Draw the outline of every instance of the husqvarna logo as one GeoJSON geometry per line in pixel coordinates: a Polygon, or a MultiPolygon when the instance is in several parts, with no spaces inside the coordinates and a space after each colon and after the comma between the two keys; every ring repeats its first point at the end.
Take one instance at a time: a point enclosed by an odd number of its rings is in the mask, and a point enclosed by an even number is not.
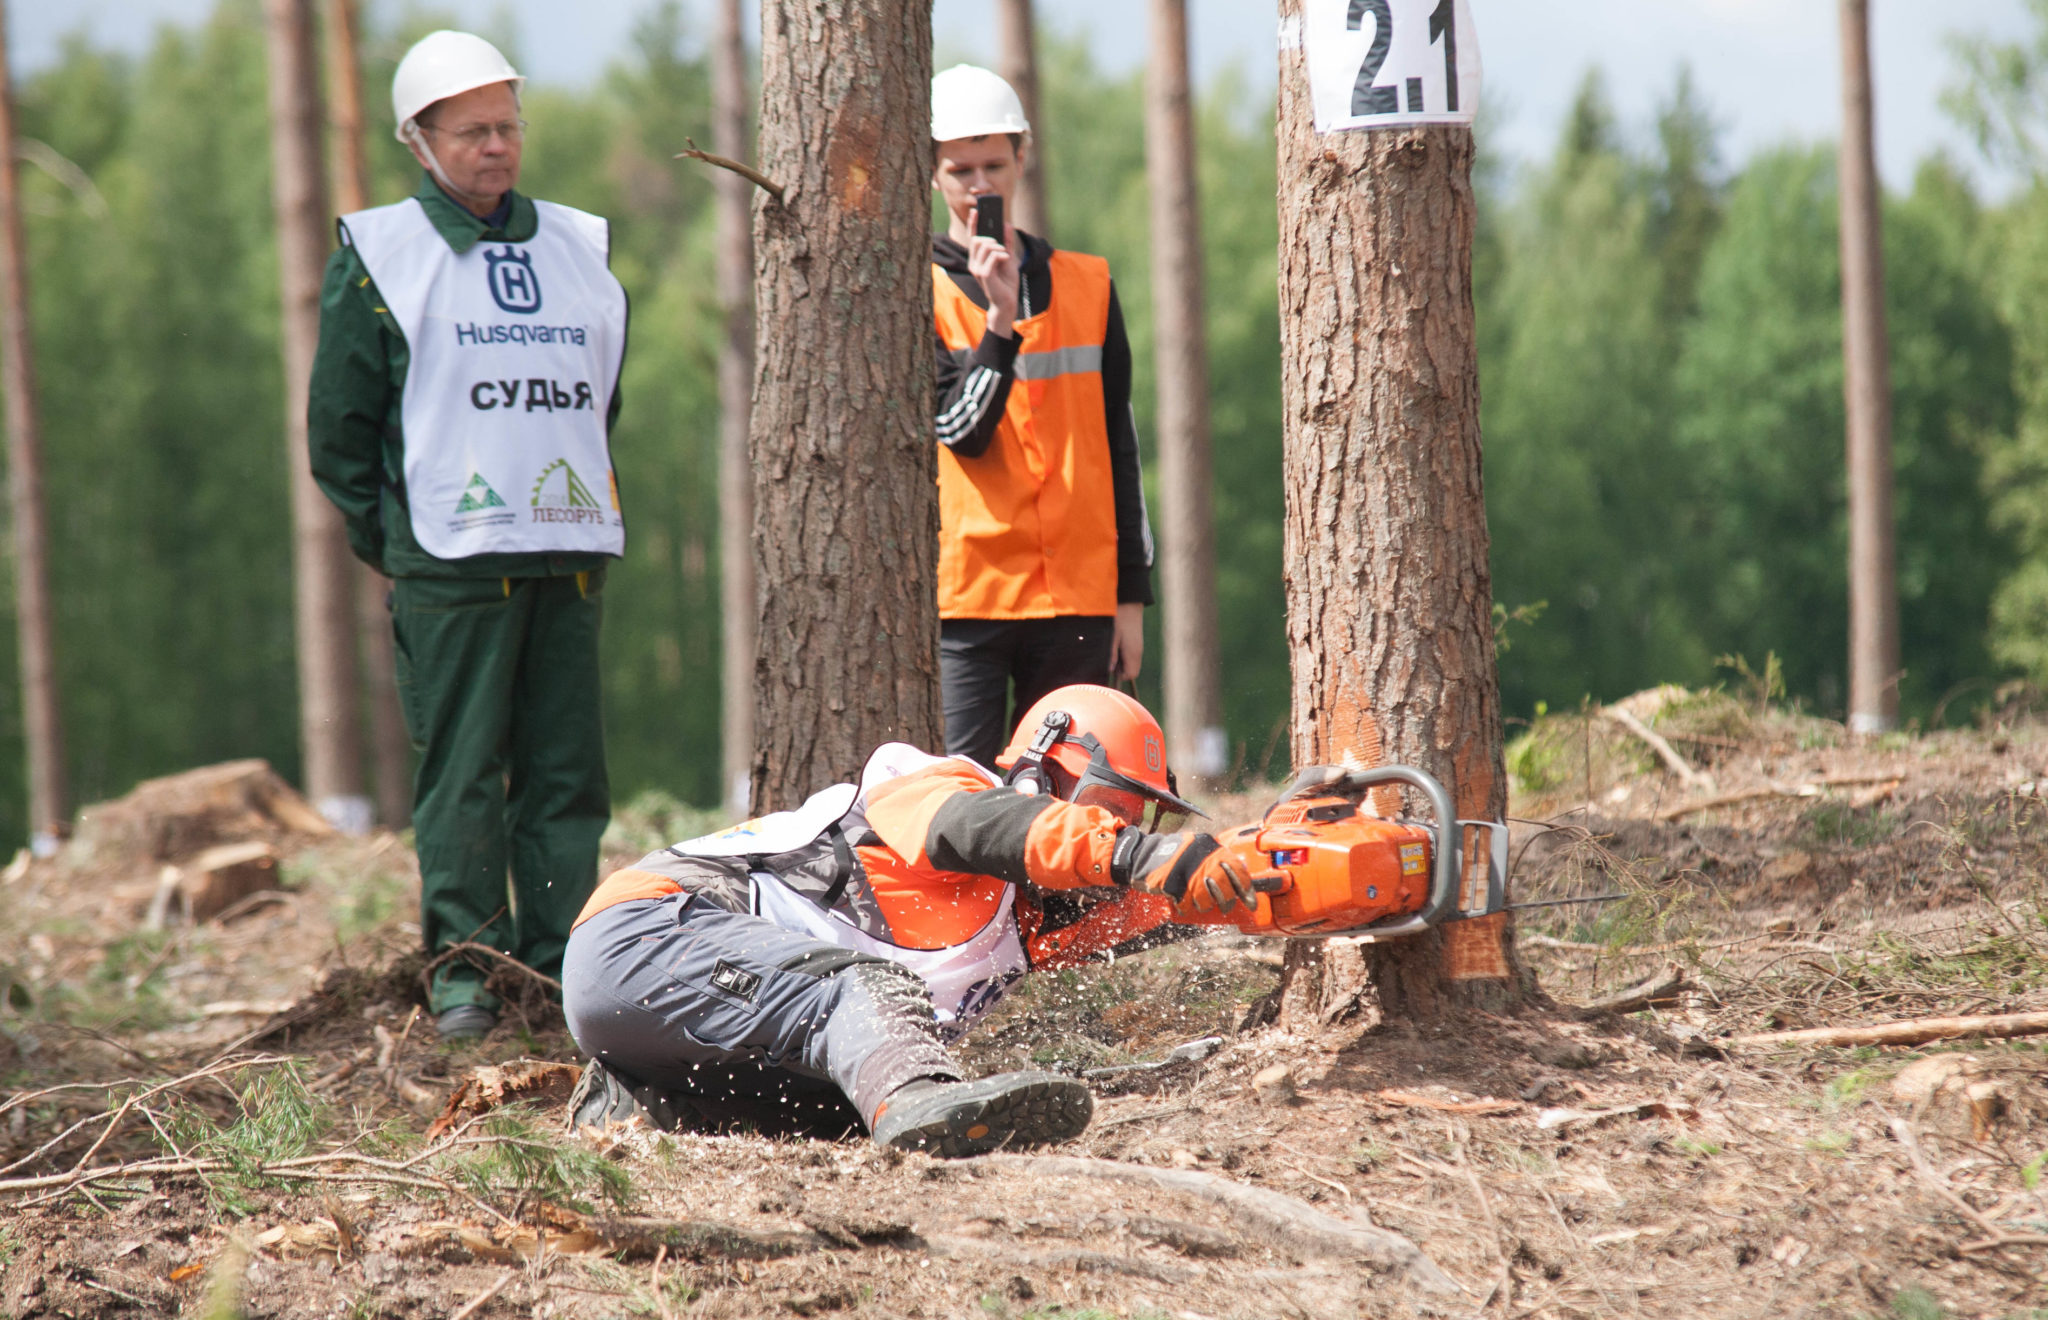
{"type": "Polygon", "coordinates": [[[1157,737],[1148,733],[1144,738],[1144,752],[1147,768],[1153,771],[1161,769],[1163,758],[1161,748],[1157,737]]]}
{"type": "Polygon", "coordinates": [[[490,292],[497,305],[507,313],[528,314],[537,312],[543,303],[541,289],[532,265],[533,256],[508,244],[499,251],[485,251],[490,292]]]}

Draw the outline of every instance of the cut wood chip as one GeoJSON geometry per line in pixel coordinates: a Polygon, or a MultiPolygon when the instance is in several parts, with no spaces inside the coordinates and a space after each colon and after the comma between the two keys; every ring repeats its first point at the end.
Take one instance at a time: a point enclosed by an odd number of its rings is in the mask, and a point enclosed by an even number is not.
{"type": "Polygon", "coordinates": [[[1517,1112],[1522,1108],[1516,1101],[1492,1098],[1482,1098],[1466,1101],[1450,1100],[1404,1090],[1384,1089],[1376,1093],[1378,1098],[1387,1102],[1411,1108],[1419,1108],[1454,1114],[1482,1116],[1502,1115],[1517,1112]]]}
{"type": "Polygon", "coordinates": [[[428,1130],[428,1140],[437,1139],[460,1122],[514,1101],[566,1102],[583,1070],[574,1064],[528,1059],[478,1067],[456,1087],[441,1113],[428,1130]]]}
{"type": "Polygon", "coordinates": [[[342,1237],[334,1224],[324,1220],[314,1220],[306,1223],[278,1225],[257,1235],[256,1246],[283,1256],[332,1255],[338,1259],[342,1253],[342,1237]]]}
{"type": "Polygon", "coordinates": [[[1597,1110],[1584,1110],[1565,1108],[1553,1108],[1542,1111],[1537,1118],[1537,1129],[1548,1131],[1593,1124],[1620,1117],[1646,1118],[1651,1117],[1694,1119],[1698,1117],[1698,1108],[1681,1102],[1651,1100],[1597,1110]]]}

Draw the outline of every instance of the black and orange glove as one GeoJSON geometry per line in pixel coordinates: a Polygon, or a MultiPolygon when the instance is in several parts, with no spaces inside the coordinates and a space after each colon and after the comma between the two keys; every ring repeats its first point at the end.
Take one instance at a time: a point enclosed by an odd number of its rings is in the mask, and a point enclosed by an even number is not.
{"type": "Polygon", "coordinates": [[[1116,884],[1164,896],[1174,903],[1177,917],[1196,922],[1227,914],[1240,904],[1249,909],[1255,901],[1252,879],[1246,867],[1211,834],[1198,832],[1152,835],[1135,828],[1122,829],[1112,854],[1111,875],[1116,884]]]}

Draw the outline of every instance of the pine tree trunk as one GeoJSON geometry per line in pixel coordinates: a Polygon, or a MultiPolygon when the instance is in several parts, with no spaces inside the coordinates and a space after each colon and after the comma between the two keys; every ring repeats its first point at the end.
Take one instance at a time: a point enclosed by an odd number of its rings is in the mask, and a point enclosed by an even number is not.
{"type": "Polygon", "coordinates": [[[756,374],[751,436],[759,599],[754,808],[774,810],[856,772],[874,746],[892,739],[935,748],[940,738],[936,591],[937,509],[929,239],[931,29],[929,0],[765,0],[762,18],[761,171],[787,188],[783,201],[763,200],[756,210],[756,374]]]}
{"type": "MultiPolygon", "coordinates": [[[[738,175],[722,171],[714,181],[717,199],[718,294],[725,324],[719,359],[720,429],[719,493],[722,647],[722,783],[731,809],[746,810],[754,753],[755,638],[758,604],[755,593],[752,478],[748,451],[754,369],[752,205],[754,186],[738,175]]],[[[718,24],[712,47],[714,151],[735,160],[748,160],[747,63],[739,0],[720,0],[718,24]]]]}
{"type": "MultiPolygon", "coordinates": [[[[1474,218],[1472,131],[1459,125],[1315,134],[1302,52],[1282,51],[1279,84],[1280,311],[1283,348],[1288,629],[1293,671],[1292,751],[1297,764],[1388,761],[1419,766],[1445,783],[1462,818],[1500,820],[1506,804],[1481,461],[1471,258],[1474,218]]],[[[1502,1004],[1516,991],[1505,919],[1455,923],[1418,937],[1367,946],[1359,963],[1386,1017],[1428,1017],[1460,1003],[1502,1004]]],[[[1353,990],[1325,971],[1321,949],[1303,944],[1290,951],[1284,1013],[1332,1003],[1353,990]],[[1322,981],[1317,994],[1301,993],[1303,976],[1322,981]]],[[[1281,0],[1282,19],[1300,16],[1301,0],[1281,0]]]]}
{"type": "Polygon", "coordinates": [[[1842,58],[1843,129],[1838,155],[1849,522],[1849,728],[1856,733],[1882,733],[1897,727],[1900,650],[1894,543],[1892,418],[1879,187],[1874,155],[1868,0],[1840,0],[1842,58]]]}
{"type": "Polygon", "coordinates": [[[29,286],[29,260],[18,191],[15,107],[8,64],[7,17],[4,2],[0,2],[0,384],[4,384],[10,505],[14,532],[17,633],[29,796],[29,842],[36,855],[48,855],[69,832],[68,788],[47,561],[47,526],[42,487],[42,464],[29,286]]]}
{"type": "Polygon", "coordinates": [[[1040,121],[1034,11],[1033,0],[998,0],[999,72],[1018,95],[1033,131],[1022,177],[1016,196],[1016,214],[1010,220],[1016,226],[1041,237],[1049,237],[1049,217],[1044,178],[1044,127],[1040,121]]]}
{"type": "MultiPolygon", "coordinates": [[[[352,565],[355,613],[363,681],[362,694],[369,716],[377,818],[387,829],[400,830],[409,825],[413,792],[411,748],[397,696],[393,631],[388,605],[389,581],[375,570],[359,562],[352,565]]],[[[326,0],[329,116],[331,140],[335,150],[334,183],[336,210],[344,215],[370,206],[358,42],[359,30],[355,0],[326,0]]]]}
{"type": "Polygon", "coordinates": [[[1157,392],[1157,429],[1163,533],[1161,548],[1165,711],[1170,763],[1195,782],[1212,781],[1228,767],[1221,722],[1221,689],[1214,556],[1203,255],[1189,63],[1186,0],[1151,0],[1152,51],[1147,74],[1147,156],[1150,193],[1157,392]]]}
{"type": "Polygon", "coordinates": [[[307,448],[307,391],[318,334],[318,299],[331,225],[322,167],[320,86],[311,0],[265,0],[273,181],[281,280],[286,438],[294,531],[295,624],[304,787],[316,806],[335,824],[356,829],[368,825],[369,803],[362,795],[361,738],[357,720],[352,565],[339,513],[324,497],[311,477],[307,448]]]}

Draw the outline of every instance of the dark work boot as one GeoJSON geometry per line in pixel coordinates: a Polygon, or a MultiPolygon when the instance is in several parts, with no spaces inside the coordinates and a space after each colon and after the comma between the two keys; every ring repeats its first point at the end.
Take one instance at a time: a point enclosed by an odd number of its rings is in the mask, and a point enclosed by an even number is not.
{"type": "Polygon", "coordinates": [[[636,1116],[647,1116],[632,1092],[628,1083],[600,1061],[592,1060],[585,1067],[568,1101],[569,1129],[573,1133],[587,1126],[602,1128],[613,1122],[624,1122],[636,1116]]]}
{"type": "Polygon", "coordinates": [[[486,1035],[497,1025],[497,1015],[489,1009],[475,1004],[459,1004],[440,1012],[435,1019],[438,1035],[445,1040],[475,1039],[486,1035]]]}
{"type": "Polygon", "coordinates": [[[876,1113],[871,1132],[877,1145],[956,1158],[984,1153],[1003,1147],[1015,1148],[1064,1142],[1082,1134],[1092,1117],[1092,1096],[1079,1080],[1043,1072],[1016,1072],[970,1081],[915,1080],[894,1091],[876,1113]]]}

